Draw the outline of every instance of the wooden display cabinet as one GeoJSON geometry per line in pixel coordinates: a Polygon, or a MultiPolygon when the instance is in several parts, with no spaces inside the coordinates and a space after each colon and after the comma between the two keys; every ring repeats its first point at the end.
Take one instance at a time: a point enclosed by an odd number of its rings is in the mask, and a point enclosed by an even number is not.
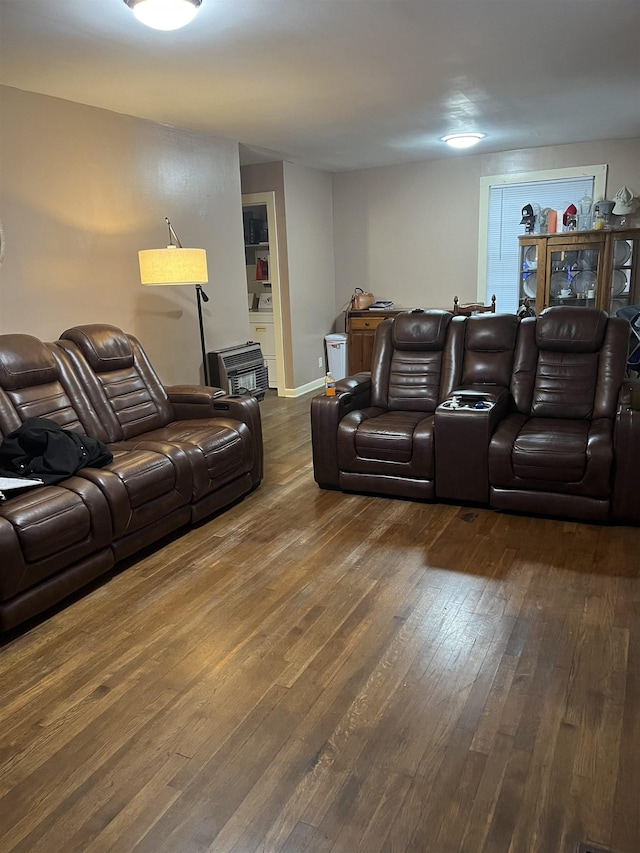
{"type": "Polygon", "coordinates": [[[599,230],[520,236],[519,291],[519,304],[523,305],[526,299],[537,314],[551,305],[570,305],[601,308],[613,316],[622,307],[640,303],[640,228],[599,230]]]}
{"type": "Polygon", "coordinates": [[[347,312],[347,335],[348,375],[370,370],[376,328],[384,319],[397,316],[401,309],[394,309],[386,311],[372,311],[366,310],[351,311],[347,312]]]}

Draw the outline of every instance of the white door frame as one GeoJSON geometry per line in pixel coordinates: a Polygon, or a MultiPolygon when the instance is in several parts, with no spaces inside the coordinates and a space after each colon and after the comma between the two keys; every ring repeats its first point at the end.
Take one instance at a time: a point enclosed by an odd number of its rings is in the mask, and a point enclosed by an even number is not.
{"type": "Polygon", "coordinates": [[[242,205],[265,205],[267,210],[267,222],[269,241],[269,272],[270,276],[274,325],[276,373],[278,396],[284,396],[285,390],[284,359],[283,329],[278,242],[278,232],[275,201],[275,193],[272,191],[256,193],[242,194],[242,205]]]}

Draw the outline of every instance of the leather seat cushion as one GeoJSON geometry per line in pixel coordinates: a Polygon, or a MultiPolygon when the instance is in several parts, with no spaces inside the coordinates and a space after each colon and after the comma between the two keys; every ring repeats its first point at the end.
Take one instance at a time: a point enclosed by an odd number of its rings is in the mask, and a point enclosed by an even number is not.
{"type": "Polygon", "coordinates": [[[587,449],[590,422],[574,420],[557,420],[530,418],[523,427],[513,444],[513,468],[516,476],[526,479],[540,479],[553,482],[577,482],[583,478],[587,461],[587,449]]]}
{"type": "Polygon", "coordinates": [[[253,439],[245,423],[228,418],[214,418],[178,421],[143,434],[137,439],[152,443],[159,442],[181,448],[186,454],[192,467],[193,487],[192,499],[197,500],[211,491],[250,471],[254,462],[254,450],[253,439]],[[206,463],[206,470],[202,463],[203,456],[206,463]]]}
{"type": "Polygon", "coordinates": [[[13,525],[26,563],[35,563],[60,555],[62,565],[66,564],[70,553],[77,558],[90,554],[107,544],[110,531],[108,514],[97,511],[95,506],[88,506],[82,496],[62,486],[47,486],[35,488],[9,501],[1,507],[0,514],[13,525]]]}
{"type": "Polygon", "coordinates": [[[611,421],[603,418],[594,421],[541,418],[529,418],[521,414],[511,414],[501,421],[491,439],[489,449],[489,477],[492,488],[555,492],[605,500],[610,494],[613,457],[613,429],[611,421]]]}
{"type": "Polygon", "coordinates": [[[389,475],[431,479],[433,475],[433,415],[422,412],[402,411],[388,411],[373,407],[348,413],[342,420],[338,428],[338,461],[340,470],[361,473],[381,473],[389,475]]]}
{"type": "Polygon", "coordinates": [[[112,462],[101,468],[85,468],[80,472],[82,477],[95,484],[101,490],[108,502],[111,514],[114,538],[119,539],[159,521],[188,504],[191,498],[192,484],[191,470],[182,454],[169,447],[169,453],[162,452],[162,447],[144,446],[137,448],[122,442],[108,445],[114,457],[112,462]]]}
{"type": "Polygon", "coordinates": [[[126,490],[131,508],[135,510],[159,498],[175,493],[175,507],[187,502],[190,496],[187,490],[181,487],[180,475],[170,458],[160,453],[151,452],[147,450],[124,450],[113,449],[114,460],[105,467],[120,479],[126,490]]]}

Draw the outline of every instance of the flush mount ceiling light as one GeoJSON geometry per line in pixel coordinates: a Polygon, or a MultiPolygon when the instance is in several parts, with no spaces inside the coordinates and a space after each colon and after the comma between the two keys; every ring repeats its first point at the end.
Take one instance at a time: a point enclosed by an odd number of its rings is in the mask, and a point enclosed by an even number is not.
{"type": "Polygon", "coordinates": [[[127,6],[131,8],[136,18],[146,25],[155,29],[164,30],[173,30],[183,27],[192,20],[203,0],[124,0],[127,6]]]}
{"type": "Polygon", "coordinates": [[[485,134],[479,133],[459,133],[455,134],[451,134],[443,137],[440,139],[445,142],[450,146],[454,148],[461,149],[472,147],[485,137],[485,134]]]}

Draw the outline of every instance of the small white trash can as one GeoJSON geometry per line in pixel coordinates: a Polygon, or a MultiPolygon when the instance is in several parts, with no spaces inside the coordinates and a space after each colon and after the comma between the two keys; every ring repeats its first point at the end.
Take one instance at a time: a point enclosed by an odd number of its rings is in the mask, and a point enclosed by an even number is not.
{"type": "Polygon", "coordinates": [[[347,374],[347,360],[346,356],[347,350],[347,334],[336,333],[325,336],[325,343],[327,354],[327,360],[328,370],[333,376],[337,380],[345,378],[347,374]]]}

